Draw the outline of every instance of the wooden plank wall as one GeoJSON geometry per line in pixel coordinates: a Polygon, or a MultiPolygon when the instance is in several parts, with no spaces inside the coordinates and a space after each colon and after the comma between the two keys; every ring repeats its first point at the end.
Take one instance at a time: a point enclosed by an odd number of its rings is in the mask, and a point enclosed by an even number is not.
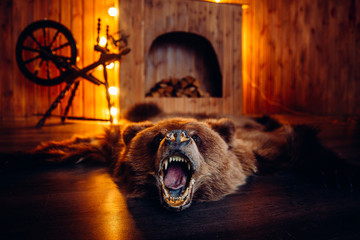
{"type": "MultiPolygon", "coordinates": [[[[243,33],[238,33],[232,43],[237,49],[241,41],[243,54],[242,58],[243,72],[233,77],[244,81],[234,81],[234,88],[243,89],[243,110],[245,114],[274,113],[305,113],[331,115],[360,114],[360,96],[358,92],[360,88],[359,47],[360,35],[360,3],[356,0],[251,0],[241,16],[243,33]]],[[[113,19],[109,19],[106,12],[110,4],[120,5],[120,10],[130,21],[129,28],[146,28],[138,21],[145,10],[147,0],[138,5],[129,5],[129,1],[121,0],[121,5],[115,0],[2,0],[0,4],[0,34],[4,44],[0,51],[0,120],[24,119],[45,111],[62,86],[48,88],[36,85],[25,79],[17,68],[14,55],[16,41],[23,28],[33,21],[46,18],[59,21],[72,30],[78,44],[80,56],[79,66],[83,66],[95,60],[97,56],[92,50],[95,37],[96,22],[98,17],[102,17],[115,32],[117,25],[113,19]]],[[[91,117],[106,117],[106,107],[103,89],[83,81],[70,114],[91,117]]],[[[126,105],[137,99],[137,89],[142,89],[144,82],[121,82],[123,88],[121,101],[126,105]]],[[[178,15],[166,18],[161,24],[170,24],[175,20],[187,25],[185,15],[190,14],[183,5],[178,10],[178,15]]],[[[143,60],[132,53],[125,57],[133,58],[142,71],[127,73],[129,80],[139,78],[144,71],[143,60]]],[[[142,41],[145,36],[144,32],[130,36],[139,43],[132,49],[144,49],[146,40],[142,41]]],[[[213,25],[214,34],[222,34],[218,29],[229,29],[229,24],[238,25],[230,22],[213,25]]],[[[183,103],[189,110],[195,109],[193,99],[183,103]]],[[[118,85],[118,76],[115,71],[111,78],[118,85]]],[[[214,108],[220,111],[224,107],[214,102],[214,108]]],[[[163,100],[164,104],[173,106],[174,102],[163,100]]],[[[121,21],[119,27],[124,27],[121,21]]]]}
{"type": "MultiPolygon", "coordinates": [[[[110,32],[118,32],[118,18],[110,17],[107,13],[108,8],[114,5],[118,8],[118,2],[113,0],[4,0],[0,2],[0,22],[1,26],[0,31],[4,46],[0,48],[0,119],[5,120],[22,119],[31,117],[35,114],[45,112],[64,86],[64,83],[60,85],[49,87],[40,86],[31,82],[24,77],[19,70],[15,58],[15,48],[18,37],[23,29],[32,22],[46,18],[47,19],[58,21],[67,27],[72,33],[77,43],[79,57],[77,63],[78,67],[83,67],[97,60],[99,55],[93,51],[93,49],[96,39],[97,18],[102,18],[103,27],[102,35],[105,35],[105,25],[110,25],[110,32]]],[[[80,85],[68,115],[97,118],[107,118],[108,114],[104,86],[96,86],[86,81],[81,81],[80,85]]],[[[118,75],[119,64],[115,69],[109,70],[110,85],[118,86],[118,75]]],[[[53,113],[58,114],[62,113],[66,105],[68,95],[63,102],[53,113]]],[[[102,79],[102,70],[96,70],[93,74],[102,79]]]]}
{"type": "MultiPolygon", "coordinates": [[[[242,111],[242,98],[241,79],[241,5],[216,4],[207,2],[174,0],[120,0],[120,23],[122,28],[129,32],[131,37],[129,45],[132,50],[131,55],[122,61],[120,72],[120,110],[125,109],[135,103],[146,101],[155,102],[167,112],[191,112],[231,114],[240,115],[242,111]],[[155,82],[167,77],[168,72],[160,66],[152,66],[146,65],[151,45],[156,38],[164,34],[177,31],[195,33],[207,39],[213,47],[217,56],[222,74],[223,86],[222,98],[209,97],[205,98],[145,98],[145,91],[155,82]],[[149,84],[145,83],[145,79],[152,82],[149,84]],[[157,79],[151,79],[152,75],[157,79]],[[146,77],[145,74],[152,74],[146,77]]],[[[168,52],[160,51],[156,57],[162,59],[168,59],[168,52]]],[[[174,64],[181,64],[183,56],[174,54],[174,64]]],[[[182,77],[192,74],[193,67],[189,67],[182,77]]]]}
{"type": "Polygon", "coordinates": [[[249,114],[264,113],[268,114],[277,113],[339,115],[360,114],[360,46],[360,2],[356,0],[261,0],[253,0],[248,8],[244,9],[243,16],[243,65],[244,113],[249,114]]]}

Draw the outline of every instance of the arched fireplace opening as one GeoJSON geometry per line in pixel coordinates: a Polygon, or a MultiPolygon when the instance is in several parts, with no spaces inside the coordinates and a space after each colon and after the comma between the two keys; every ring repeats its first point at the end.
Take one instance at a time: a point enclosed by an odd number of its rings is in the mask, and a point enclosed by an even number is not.
{"type": "Polygon", "coordinates": [[[152,42],[146,59],[145,74],[145,93],[149,93],[154,87],[159,86],[160,83],[188,79],[197,81],[193,84],[199,85],[200,91],[206,93],[202,96],[217,97],[222,97],[222,75],[217,57],[213,47],[207,39],[197,34],[186,32],[171,32],[159,36],[152,42]]]}

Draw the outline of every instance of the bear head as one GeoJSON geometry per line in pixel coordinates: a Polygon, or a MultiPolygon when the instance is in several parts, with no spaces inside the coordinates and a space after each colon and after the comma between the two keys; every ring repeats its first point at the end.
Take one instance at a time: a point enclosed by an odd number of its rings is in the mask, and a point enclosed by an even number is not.
{"type": "Polygon", "coordinates": [[[131,191],[140,193],[140,189],[152,182],[158,189],[161,203],[168,209],[180,211],[189,207],[193,200],[206,201],[218,200],[226,195],[235,191],[239,185],[244,184],[247,175],[242,166],[241,159],[251,155],[245,151],[236,149],[235,126],[233,122],[227,119],[209,120],[201,122],[193,119],[186,119],[179,118],[164,120],[154,125],[150,122],[134,123],[127,126],[122,134],[125,147],[120,161],[127,166],[131,174],[127,174],[125,181],[131,186],[131,191]]]}

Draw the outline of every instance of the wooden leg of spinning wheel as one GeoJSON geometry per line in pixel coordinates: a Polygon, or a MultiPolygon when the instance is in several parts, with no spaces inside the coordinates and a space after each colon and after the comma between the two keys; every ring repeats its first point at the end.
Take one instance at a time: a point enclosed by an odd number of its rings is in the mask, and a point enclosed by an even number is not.
{"type": "Polygon", "coordinates": [[[111,114],[111,109],[112,105],[111,104],[110,95],[108,90],[109,86],[108,82],[107,75],[106,65],[104,63],[103,68],[104,82],[106,94],[107,104],[108,102],[109,116],[110,114],[109,120],[112,124],[113,120],[113,116],[111,114]]]}
{"type": "Polygon", "coordinates": [[[79,85],[79,81],[78,80],[75,84],[74,88],[72,90],[71,95],[68,101],[68,103],[65,109],[63,117],[61,119],[62,122],[64,122],[68,113],[69,109],[71,105],[76,92],[79,85]]]}
{"type": "Polygon", "coordinates": [[[64,90],[63,89],[55,100],[51,105],[47,111],[43,116],[38,122],[36,126],[37,128],[41,128],[44,124],[46,120],[51,114],[51,113],[57,106],[65,96],[66,93],[70,88],[73,83],[73,81],[69,81],[71,82],[68,82],[64,90]]]}

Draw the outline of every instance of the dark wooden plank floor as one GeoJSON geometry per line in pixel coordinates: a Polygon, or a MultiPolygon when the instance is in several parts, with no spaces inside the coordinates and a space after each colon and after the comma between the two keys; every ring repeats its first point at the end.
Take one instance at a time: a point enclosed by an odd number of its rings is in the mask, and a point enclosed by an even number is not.
{"type": "MultiPolygon", "coordinates": [[[[104,240],[121,239],[360,239],[360,192],[351,192],[343,190],[326,189],[289,174],[281,174],[276,176],[251,178],[248,185],[244,186],[235,194],[231,195],[220,201],[207,203],[194,203],[190,209],[179,213],[168,212],[161,207],[156,197],[152,199],[126,199],[119,190],[106,169],[100,168],[76,166],[72,168],[48,169],[44,168],[27,171],[0,174],[0,239],[100,239],[104,240]]],[[[74,122],[63,125],[51,124],[40,130],[33,128],[31,123],[3,123],[0,129],[0,151],[30,149],[39,142],[44,140],[68,138],[75,133],[82,134],[101,132],[102,124],[74,122]]],[[[312,123],[323,129],[321,137],[325,143],[344,156],[351,157],[353,161],[359,160],[358,121],[354,119],[305,118],[277,116],[282,122],[303,123],[312,123]]]]}

